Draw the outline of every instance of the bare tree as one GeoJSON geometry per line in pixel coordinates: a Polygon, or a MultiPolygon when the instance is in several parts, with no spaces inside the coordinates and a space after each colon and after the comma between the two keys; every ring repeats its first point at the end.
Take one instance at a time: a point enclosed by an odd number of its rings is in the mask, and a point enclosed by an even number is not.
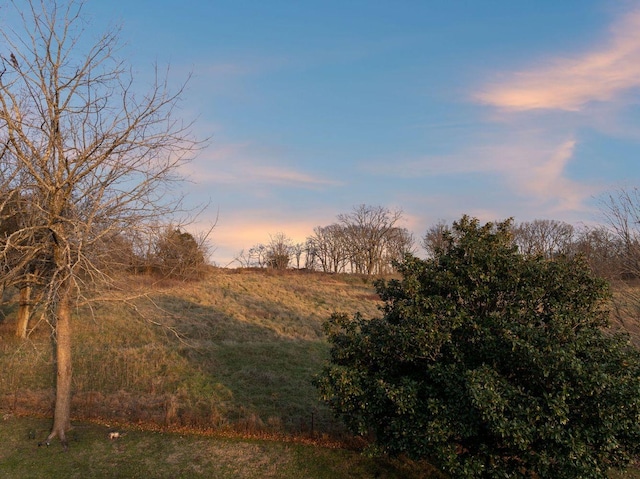
{"type": "Polygon", "coordinates": [[[270,240],[267,246],[267,264],[269,268],[284,270],[282,269],[287,269],[291,259],[293,246],[293,241],[283,233],[279,232],[274,235],[270,236],[270,240]]]}
{"type": "Polygon", "coordinates": [[[246,251],[245,249],[242,249],[235,257],[233,261],[230,263],[237,262],[240,266],[242,268],[249,268],[251,265],[251,260],[252,262],[250,251],[246,251]]]}
{"type": "Polygon", "coordinates": [[[437,223],[429,227],[422,239],[421,245],[426,251],[428,257],[435,257],[438,253],[443,251],[447,243],[445,240],[445,233],[451,230],[449,226],[444,220],[439,220],[437,223]]]}
{"type": "Polygon", "coordinates": [[[384,272],[386,265],[384,264],[385,252],[389,240],[392,236],[398,222],[402,217],[402,210],[393,211],[380,206],[358,205],[351,213],[338,215],[339,222],[344,228],[350,250],[349,256],[354,272],[370,275],[384,272]]]}
{"type": "Polygon", "coordinates": [[[347,240],[344,227],[338,224],[332,224],[324,227],[320,226],[314,228],[314,234],[307,239],[309,254],[314,260],[318,262],[322,271],[336,273],[343,272],[348,261],[348,251],[347,240]]]}
{"type": "Polygon", "coordinates": [[[574,253],[583,255],[589,264],[595,274],[608,280],[619,280],[623,276],[624,264],[624,255],[625,247],[618,237],[607,227],[603,225],[591,227],[585,227],[579,230],[574,245],[574,253]]]}
{"type": "Polygon", "coordinates": [[[301,267],[303,255],[306,253],[307,249],[306,250],[307,244],[305,243],[294,243],[291,249],[292,256],[295,260],[296,269],[300,269],[301,267]]]}
{"type": "Polygon", "coordinates": [[[413,234],[405,228],[393,227],[389,232],[386,239],[382,257],[380,258],[379,269],[379,274],[386,274],[395,271],[395,265],[401,262],[406,254],[415,254],[414,239],[413,234]]]}
{"type": "Polygon", "coordinates": [[[622,260],[622,275],[630,280],[640,278],[640,188],[620,189],[606,198],[601,204],[606,223],[620,243],[622,260]]]}
{"type": "Polygon", "coordinates": [[[248,264],[255,267],[262,268],[266,267],[268,263],[268,249],[266,245],[260,243],[255,245],[249,249],[248,260],[248,264]]]}
{"type": "Polygon", "coordinates": [[[57,436],[66,447],[66,433],[70,425],[72,370],[71,345],[73,334],[71,311],[77,301],[90,299],[92,288],[111,279],[101,267],[105,244],[130,230],[141,228],[159,218],[169,217],[181,207],[179,201],[168,193],[178,178],[177,169],[192,156],[198,145],[191,137],[190,126],[176,119],[176,109],[182,90],[170,93],[166,77],[156,70],[155,81],[145,94],[139,95],[128,67],[117,58],[119,43],[116,30],[111,30],[94,40],[89,39],[82,14],[83,0],[51,1],[28,0],[10,3],[22,23],[2,28],[3,49],[0,53],[0,189],[7,197],[21,192],[28,202],[29,224],[8,235],[0,252],[5,260],[19,254],[23,264],[6,262],[6,277],[10,280],[22,274],[24,263],[34,261],[42,264],[43,293],[55,337],[56,395],[53,426],[48,441],[57,436]]]}
{"type": "Polygon", "coordinates": [[[574,227],[567,223],[555,220],[537,219],[530,222],[523,222],[518,224],[513,227],[514,242],[522,253],[526,255],[541,255],[547,258],[560,254],[570,254],[574,238],[574,227]]]}
{"type": "Polygon", "coordinates": [[[313,241],[308,237],[304,244],[304,253],[305,257],[304,268],[308,270],[316,270],[317,266],[317,252],[313,241]]]}

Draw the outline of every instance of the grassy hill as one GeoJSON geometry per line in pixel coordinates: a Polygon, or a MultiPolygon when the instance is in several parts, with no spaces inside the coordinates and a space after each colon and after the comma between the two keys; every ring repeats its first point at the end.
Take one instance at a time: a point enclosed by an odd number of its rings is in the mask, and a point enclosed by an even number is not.
{"type": "MultiPolygon", "coordinates": [[[[311,380],[327,358],[328,348],[323,338],[322,323],[335,311],[351,313],[359,311],[368,316],[380,314],[373,284],[364,277],[287,271],[213,269],[204,281],[195,283],[167,282],[153,287],[154,293],[132,300],[127,304],[111,301],[79,309],[75,314],[73,417],[146,424],[164,427],[227,430],[249,434],[337,435],[341,428],[319,401],[311,380]]],[[[0,328],[0,408],[16,414],[50,414],[53,400],[53,370],[49,326],[43,321],[27,341],[14,339],[15,305],[8,303],[0,328]]],[[[129,278],[131,297],[150,286],[148,277],[129,278]]]]}
{"type": "MultiPolygon", "coordinates": [[[[425,464],[367,458],[349,449],[359,447],[319,400],[311,382],[329,356],[321,325],[333,312],[360,313],[368,317],[379,315],[379,302],[371,280],[363,277],[292,271],[211,269],[205,280],[196,283],[170,282],[151,284],[151,278],[140,276],[127,278],[123,292],[112,294],[111,300],[78,309],[74,315],[74,393],[72,412],[76,429],[72,432],[70,454],[61,458],[59,448],[39,448],[36,444],[47,436],[54,398],[54,376],[50,330],[46,321],[34,322],[35,330],[26,341],[14,338],[16,303],[4,303],[0,323],[0,413],[3,419],[0,438],[5,446],[0,454],[0,477],[41,477],[48,474],[69,477],[380,477],[434,478],[442,476],[425,464]],[[115,429],[127,431],[122,441],[109,441],[107,432],[115,429]]],[[[637,329],[626,311],[624,325],[635,334],[637,329]]],[[[616,477],[640,477],[636,469],[631,469],[616,477]]]]}

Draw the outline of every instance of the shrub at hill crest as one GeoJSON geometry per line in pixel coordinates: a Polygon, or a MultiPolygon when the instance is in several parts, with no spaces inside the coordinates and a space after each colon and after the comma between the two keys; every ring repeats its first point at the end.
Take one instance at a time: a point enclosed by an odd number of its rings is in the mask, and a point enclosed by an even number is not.
{"type": "Polygon", "coordinates": [[[384,303],[382,318],[369,319],[334,314],[326,327],[332,347],[331,362],[316,381],[323,397],[354,432],[370,435],[384,452],[427,459],[454,477],[516,477],[605,478],[608,468],[624,466],[640,448],[640,363],[637,351],[630,346],[626,337],[605,331],[608,315],[603,307],[608,298],[607,284],[592,275],[581,258],[524,257],[511,242],[510,221],[483,225],[465,216],[453,226],[431,259],[423,260],[408,255],[400,268],[402,279],[377,284],[384,303]]]}

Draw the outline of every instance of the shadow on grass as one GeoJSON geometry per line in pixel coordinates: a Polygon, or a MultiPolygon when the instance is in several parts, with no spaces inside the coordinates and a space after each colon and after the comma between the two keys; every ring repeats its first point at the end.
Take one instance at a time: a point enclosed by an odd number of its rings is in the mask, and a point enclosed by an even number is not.
{"type": "MultiPolygon", "coordinates": [[[[227,430],[248,434],[266,433],[341,437],[344,431],[325,405],[320,402],[312,381],[328,357],[328,346],[320,335],[320,320],[306,318],[293,307],[254,298],[235,310],[229,310],[226,305],[205,305],[174,295],[165,295],[154,299],[156,305],[138,305],[148,320],[142,319],[130,309],[120,305],[102,306],[95,311],[96,320],[90,320],[82,310],[75,319],[74,358],[74,393],[72,407],[74,417],[133,423],[141,422],[162,427],[227,430]]],[[[0,367],[4,371],[0,378],[0,407],[18,414],[51,414],[53,397],[51,347],[48,334],[41,331],[21,346],[0,348],[0,367]]]]}
{"type": "Polygon", "coordinates": [[[204,374],[207,382],[215,383],[228,394],[222,401],[225,415],[217,420],[249,433],[261,431],[312,434],[335,434],[344,432],[325,405],[319,402],[317,390],[312,384],[313,377],[319,373],[328,356],[328,346],[322,337],[320,321],[301,317],[294,308],[264,300],[250,299],[245,306],[255,315],[249,319],[240,312],[240,319],[221,308],[200,305],[179,297],[165,297],[160,305],[172,314],[177,329],[187,345],[181,345],[177,338],[173,342],[194,369],[204,374]]]}

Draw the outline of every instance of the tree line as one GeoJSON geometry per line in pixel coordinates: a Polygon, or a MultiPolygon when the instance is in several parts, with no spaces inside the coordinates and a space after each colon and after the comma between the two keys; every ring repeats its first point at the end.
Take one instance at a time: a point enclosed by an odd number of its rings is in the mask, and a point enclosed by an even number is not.
{"type": "Polygon", "coordinates": [[[355,273],[369,275],[387,274],[394,271],[394,264],[402,259],[405,254],[413,251],[414,243],[413,235],[405,228],[398,225],[403,218],[401,210],[393,210],[380,206],[363,205],[356,206],[350,213],[338,214],[336,222],[325,226],[317,226],[304,243],[295,243],[283,233],[274,234],[267,244],[258,244],[245,251],[241,251],[236,258],[236,262],[242,267],[268,267],[278,269],[285,269],[289,267],[335,273],[355,273]]]}
{"type": "MultiPolygon", "coordinates": [[[[535,220],[510,224],[511,241],[518,249],[520,253],[526,256],[540,256],[546,259],[551,259],[563,256],[583,256],[595,274],[609,280],[635,277],[640,271],[630,268],[629,258],[629,249],[623,239],[609,226],[602,225],[577,227],[562,221],[546,219],[535,219],[535,220]]],[[[451,232],[451,225],[441,221],[429,227],[422,239],[422,246],[426,252],[427,257],[433,257],[445,247],[444,236],[451,232]]]]}
{"type": "MultiPolygon", "coordinates": [[[[316,226],[305,242],[297,243],[281,232],[271,236],[268,244],[260,243],[238,254],[235,260],[241,267],[249,267],[283,269],[289,268],[313,270],[332,273],[356,273],[368,275],[384,275],[395,271],[396,266],[407,253],[415,254],[418,248],[411,232],[399,225],[403,219],[403,211],[389,209],[381,206],[359,205],[349,213],[337,215],[337,222],[324,226],[316,226]]],[[[522,254],[529,256],[539,255],[548,259],[561,256],[583,256],[595,274],[608,280],[618,280],[640,278],[640,194],[637,189],[619,189],[601,201],[600,208],[603,224],[575,226],[566,222],[552,219],[535,219],[531,221],[511,222],[509,227],[512,240],[522,254]]],[[[451,231],[451,224],[441,220],[427,228],[419,243],[427,257],[432,257],[445,246],[444,236],[451,231]]]]}

